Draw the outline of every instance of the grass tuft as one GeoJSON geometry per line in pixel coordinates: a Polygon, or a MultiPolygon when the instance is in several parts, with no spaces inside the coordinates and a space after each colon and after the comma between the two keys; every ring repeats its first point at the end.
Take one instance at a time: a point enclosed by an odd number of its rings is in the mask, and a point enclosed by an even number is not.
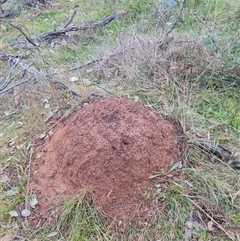
{"type": "Polygon", "coordinates": [[[87,197],[87,192],[83,192],[74,196],[65,202],[64,203],[60,213],[61,213],[56,229],[60,231],[62,235],[70,241],[83,240],[100,240],[101,236],[104,240],[104,236],[107,234],[104,228],[104,217],[97,209],[90,205],[90,201],[87,197]]]}

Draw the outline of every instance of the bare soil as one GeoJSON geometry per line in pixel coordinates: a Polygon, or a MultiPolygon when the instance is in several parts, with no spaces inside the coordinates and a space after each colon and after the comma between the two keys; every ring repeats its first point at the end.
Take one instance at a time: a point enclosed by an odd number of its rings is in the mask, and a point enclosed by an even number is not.
{"type": "Polygon", "coordinates": [[[70,118],[61,123],[54,132],[51,138],[47,139],[32,161],[31,191],[36,194],[39,201],[39,219],[48,210],[59,205],[61,201],[73,194],[86,190],[94,197],[99,208],[107,215],[123,222],[140,219],[147,219],[151,214],[151,205],[147,202],[143,202],[146,192],[155,189],[155,182],[149,179],[150,175],[164,169],[166,172],[171,165],[180,159],[182,144],[180,140],[181,133],[172,120],[167,120],[145,107],[140,103],[126,98],[110,97],[96,100],[81,109],[70,118]]]}

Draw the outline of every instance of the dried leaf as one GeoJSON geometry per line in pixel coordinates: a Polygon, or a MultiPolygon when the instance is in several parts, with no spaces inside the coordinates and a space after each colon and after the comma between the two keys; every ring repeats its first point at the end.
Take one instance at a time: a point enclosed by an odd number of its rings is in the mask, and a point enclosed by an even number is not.
{"type": "Polygon", "coordinates": [[[1,174],[0,177],[0,183],[5,183],[9,181],[10,180],[8,176],[5,174],[1,174]]]}
{"type": "Polygon", "coordinates": [[[36,197],[36,195],[33,195],[30,201],[30,205],[32,208],[36,208],[35,207],[38,203],[38,201],[36,197]]]}
{"type": "Polygon", "coordinates": [[[184,182],[190,187],[192,188],[193,186],[194,185],[190,182],[186,180],[184,182]]]}
{"type": "Polygon", "coordinates": [[[27,217],[31,215],[31,211],[27,209],[23,209],[21,213],[21,214],[23,217],[27,217]]]}
{"type": "Polygon", "coordinates": [[[151,175],[150,174],[149,179],[152,179],[162,175],[163,174],[156,174],[154,175],[155,174],[151,175]]]}
{"type": "Polygon", "coordinates": [[[213,231],[214,231],[213,223],[214,222],[210,221],[207,223],[208,231],[212,232],[213,231]]]}
{"type": "Polygon", "coordinates": [[[168,174],[174,170],[179,167],[181,167],[181,161],[177,161],[179,162],[174,163],[170,169],[167,173],[168,174]]]}
{"type": "Polygon", "coordinates": [[[40,140],[41,139],[44,139],[46,137],[46,133],[45,132],[39,135],[40,140]]]}
{"type": "Polygon", "coordinates": [[[11,217],[17,217],[18,215],[17,211],[13,210],[8,212],[11,217]]]}
{"type": "Polygon", "coordinates": [[[55,212],[54,208],[51,208],[48,210],[55,219],[57,219],[58,215],[56,211],[55,212]]]}
{"type": "MultiPolygon", "coordinates": [[[[45,120],[44,121],[44,122],[48,122],[53,116],[53,112],[51,110],[47,115],[45,120]]],[[[45,137],[45,136],[44,135],[44,137],[45,137]]]]}
{"type": "Polygon", "coordinates": [[[79,80],[79,78],[77,77],[71,77],[69,80],[69,81],[74,82],[79,80]]]}
{"type": "Polygon", "coordinates": [[[48,238],[56,236],[58,233],[55,231],[50,233],[47,235],[48,238]]]}
{"type": "Polygon", "coordinates": [[[8,196],[12,196],[17,194],[18,192],[19,191],[15,188],[11,189],[10,188],[7,192],[6,190],[6,195],[8,196]]]}
{"type": "Polygon", "coordinates": [[[92,84],[92,82],[88,79],[82,79],[82,81],[83,85],[88,86],[92,84]]]}
{"type": "Polygon", "coordinates": [[[134,101],[137,102],[139,101],[139,97],[138,96],[134,96],[134,101]]]}
{"type": "Polygon", "coordinates": [[[3,113],[7,116],[9,116],[16,113],[16,111],[6,111],[3,113]]]}

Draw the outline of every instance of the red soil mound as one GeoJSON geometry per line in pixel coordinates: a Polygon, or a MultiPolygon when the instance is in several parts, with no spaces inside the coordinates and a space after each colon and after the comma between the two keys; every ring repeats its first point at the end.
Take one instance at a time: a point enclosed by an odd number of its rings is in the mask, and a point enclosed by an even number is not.
{"type": "Polygon", "coordinates": [[[157,172],[163,169],[167,170],[173,163],[179,160],[179,151],[181,148],[181,143],[176,138],[179,134],[176,127],[171,121],[163,119],[159,115],[152,112],[147,109],[141,104],[125,98],[110,97],[98,100],[82,108],[71,118],[62,123],[37,154],[38,158],[33,160],[33,167],[35,171],[31,180],[31,187],[33,192],[36,193],[39,200],[39,204],[46,209],[55,205],[65,197],[71,194],[80,192],[83,189],[87,189],[95,198],[99,206],[106,214],[119,220],[129,220],[140,201],[139,198],[147,189],[154,188],[154,184],[150,182],[149,177],[153,172],[157,172]]]}

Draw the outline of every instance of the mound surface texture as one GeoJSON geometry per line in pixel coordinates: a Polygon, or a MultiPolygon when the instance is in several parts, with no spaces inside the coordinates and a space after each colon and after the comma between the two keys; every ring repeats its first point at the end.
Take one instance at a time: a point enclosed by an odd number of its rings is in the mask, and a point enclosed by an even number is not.
{"type": "MultiPolygon", "coordinates": [[[[37,154],[38,158],[33,160],[33,164],[34,173],[31,179],[31,187],[33,192],[36,193],[39,200],[39,204],[46,209],[56,204],[65,197],[79,192],[84,189],[88,190],[91,195],[97,200],[98,205],[106,214],[119,220],[127,220],[132,217],[141,198],[145,191],[150,188],[154,189],[154,183],[148,178],[152,174],[158,172],[162,169],[166,170],[175,162],[179,160],[179,151],[182,145],[177,140],[178,133],[177,129],[171,121],[163,119],[157,114],[149,110],[139,103],[126,98],[110,97],[97,100],[82,108],[74,115],[59,126],[54,132],[52,137],[46,140],[45,144],[37,154]]],[[[140,211],[137,215],[141,215],[140,211]]]]}

